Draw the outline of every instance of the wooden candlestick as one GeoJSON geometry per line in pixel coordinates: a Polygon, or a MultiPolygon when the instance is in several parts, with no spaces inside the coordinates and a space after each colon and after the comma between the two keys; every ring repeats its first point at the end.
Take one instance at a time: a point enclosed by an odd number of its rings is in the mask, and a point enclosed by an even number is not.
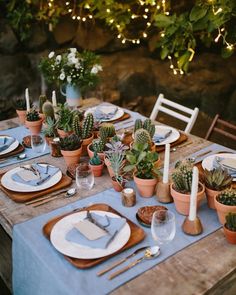
{"type": "Polygon", "coordinates": [[[182,230],[185,231],[183,232],[189,235],[193,235],[193,236],[201,234],[203,230],[202,224],[198,216],[195,216],[197,217],[193,220],[189,220],[189,217],[186,217],[182,226],[182,230]]]}
{"type": "Polygon", "coordinates": [[[169,203],[173,202],[173,199],[170,193],[170,184],[168,183],[163,183],[163,181],[159,181],[157,184],[156,191],[156,196],[158,201],[162,203],[169,203]]]}

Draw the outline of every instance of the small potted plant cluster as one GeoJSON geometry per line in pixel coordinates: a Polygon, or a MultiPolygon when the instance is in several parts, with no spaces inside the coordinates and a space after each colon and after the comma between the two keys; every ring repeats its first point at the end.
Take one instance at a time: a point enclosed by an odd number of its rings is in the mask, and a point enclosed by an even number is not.
{"type": "Polygon", "coordinates": [[[42,118],[40,116],[38,111],[34,108],[32,108],[26,115],[26,119],[25,123],[26,125],[29,129],[32,135],[36,135],[39,134],[42,128],[42,118]]]}
{"type": "MultiPolygon", "coordinates": [[[[155,145],[152,140],[155,133],[155,125],[153,124],[152,123],[151,119],[146,119],[143,121],[140,119],[136,119],[134,127],[134,138],[135,136],[139,136],[139,134],[144,132],[145,129],[146,133],[147,134],[149,135],[148,140],[151,146],[151,150],[155,151],[155,145]]],[[[134,139],[134,141],[136,141],[135,138],[134,139]]],[[[147,138],[147,135],[146,136],[147,138]]]]}
{"type": "Polygon", "coordinates": [[[225,217],[228,213],[233,212],[231,213],[236,213],[236,189],[227,189],[223,191],[215,197],[215,207],[217,211],[218,217],[221,224],[225,224],[225,217]]]}
{"type": "Polygon", "coordinates": [[[210,171],[209,171],[205,169],[203,173],[206,193],[208,205],[210,208],[215,209],[215,197],[222,191],[231,186],[232,182],[232,177],[224,170],[220,168],[217,168],[210,171]]]}
{"type": "Polygon", "coordinates": [[[74,115],[70,108],[69,108],[67,104],[60,104],[59,107],[59,109],[57,113],[58,117],[57,124],[57,131],[61,139],[73,133],[72,124],[74,115]]]}
{"type": "MultiPolygon", "coordinates": [[[[189,214],[190,201],[190,197],[192,184],[192,174],[193,164],[191,160],[187,159],[182,161],[177,162],[174,170],[171,175],[172,181],[171,186],[170,188],[172,197],[173,197],[176,209],[180,214],[187,215],[189,214]]],[[[200,182],[199,183],[199,187],[197,197],[197,208],[199,208],[200,204],[204,197],[205,190],[205,186],[200,182]]]]}
{"type": "Polygon", "coordinates": [[[90,159],[89,164],[90,167],[94,176],[96,177],[100,177],[102,175],[102,171],[104,166],[104,162],[105,161],[101,160],[96,151],[94,151],[94,154],[92,158],[90,159]]]}
{"type": "Polygon", "coordinates": [[[230,212],[225,216],[226,220],[226,223],[225,223],[223,228],[225,236],[227,240],[230,244],[236,244],[236,213],[232,213],[230,212]]]}
{"type": "Polygon", "coordinates": [[[78,135],[74,134],[72,134],[60,139],[60,144],[61,152],[63,156],[67,166],[71,165],[76,164],[78,163],[82,152],[82,143],[81,139],[78,135]]]}

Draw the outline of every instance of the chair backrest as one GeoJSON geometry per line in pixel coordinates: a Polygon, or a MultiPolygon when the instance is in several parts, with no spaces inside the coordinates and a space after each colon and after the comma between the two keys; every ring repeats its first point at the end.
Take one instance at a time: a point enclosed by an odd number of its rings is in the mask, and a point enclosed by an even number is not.
{"type": "Polygon", "coordinates": [[[206,134],[205,139],[209,139],[212,133],[215,132],[216,132],[228,138],[232,139],[236,141],[236,125],[233,125],[233,124],[223,120],[219,118],[219,114],[217,114],[214,118],[211,125],[208,130],[206,134]],[[228,129],[234,130],[235,131],[235,135],[230,132],[225,130],[225,126],[228,129]]]}
{"type": "Polygon", "coordinates": [[[185,130],[183,130],[187,133],[190,133],[197,118],[199,110],[197,107],[193,109],[191,109],[180,104],[171,101],[165,98],[163,94],[159,94],[159,95],[150,116],[150,119],[155,120],[159,111],[161,111],[167,114],[187,123],[185,130]],[[166,107],[168,107],[168,106],[185,113],[189,115],[191,116],[189,117],[187,116],[177,112],[166,107]]]}

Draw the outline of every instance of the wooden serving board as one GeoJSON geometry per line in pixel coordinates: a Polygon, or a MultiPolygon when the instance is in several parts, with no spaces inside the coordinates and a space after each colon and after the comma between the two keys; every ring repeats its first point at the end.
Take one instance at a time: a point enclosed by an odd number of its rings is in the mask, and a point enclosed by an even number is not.
{"type": "MultiPolygon", "coordinates": [[[[70,185],[72,181],[73,180],[69,177],[65,175],[63,175],[61,180],[58,183],[51,187],[47,189],[41,191],[33,192],[27,192],[29,193],[21,192],[15,192],[7,189],[1,185],[0,186],[1,190],[11,199],[16,202],[21,203],[23,203],[37,198],[56,191],[66,187],[70,185]]],[[[3,174],[4,173],[0,174],[0,181],[3,175],[3,174]]]]}
{"type": "Polygon", "coordinates": [[[25,149],[23,145],[19,144],[17,148],[14,150],[6,154],[2,155],[0,155],[0,159],[4,159],[9,157],[12,156],[22,153],[25,149]]]}
{"type": "MultiPolygon", "coordinates": [[[[138,226],[128,219],[127,220],[131,230],[131,235],[129,241],[119,250],[111,255],[95,259],[80,259],[74,258],[64,255],[65,259],[67,260],[73,265],[78,268],[84,269],[92,267],[98,265],[98,264],[123,251],[130,248],[139,243],[144,239],[146,234],[145,233],[143,229],[138,226]]],[[[95,210],[111,212],[125,218],[125,217],[118,212],[107,204],[95,204],[86,208],[79,209],[63,215],[59,216],[56,217],[50,220],[44,225],[43,229],[43,233],[48,240],[50,240],[50,236],[53,226],[60,220],[66,216],[73,214],[76,212],[90,210],[95,210]]]]}
{"type": "MultiPolygon", "coordinates": [[[[180,137],[174,142],[170,144],[171,148],[175,146],[179,145],[186,141],[187,141],[188,138],[186,134],[181,132],[180,133],[180,137]]],[[[162,146],[156,146],[156,150],[157,152],[161,152],[165,150],[165,145],[160,145],[162,146]]]]}

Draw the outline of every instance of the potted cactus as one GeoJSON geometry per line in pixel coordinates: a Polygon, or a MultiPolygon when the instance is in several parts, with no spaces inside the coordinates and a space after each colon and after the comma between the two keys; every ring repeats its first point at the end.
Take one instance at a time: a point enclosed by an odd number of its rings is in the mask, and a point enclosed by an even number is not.
{"type": "Polygon", "coordinates": [[[26,100],[21,98],[17,98],[14,102],[14,105],[16,109],[16,112],[19,118],[21,124],[23,125],[25,124],[26,114],[27,113],[26,108],[26,100]]]}
{"type": "MultiPolygon", "coordinates": [[[[192,182],[192,175],[193,163],[191,160],[187,159],[182,161],[177,162],[174,170],[171,175],[172,181],[170,189],[171,193],[172,198],[173,197],[176,209],[180,214],[187,215],[189,214],[190,198],[192,182]]],[[[197,197],[197,208],[199,208],[200,204],[204,197],[205,190],[205,186],[200,182],[199,183],[199,187],[197,197]]]]}
{"type": "Polygon", "coordinates": [[[87,147],[92,141],[94,137],[93,133],[94,119],[93,115],[92,113],[88,113],[86,117],[84,119],[82,123],[82,155],[87,155],[87,147]]]}
{"type": "Polygon", "coordinates": [[[90,158],[90,159],[93,158],[95,151],[97,154],[101,160],[104,160],[105,154],[104,156],[104,151],[106,142],[104,140],[100,138],[95,138],[97,139],[93,139],[92,143],[90,143],[87,147],[87,151],[90,158]]]}
{"type": "Polygon", "coordinates": [[[140,195],[143,197],[152,197],[158,180],[158,175],[160,174],[159,169],[155,165],[156,160],[157,162],[158,157],[158,153],[149,151],[149,143],[145,142],[147,143],[142,144],[138,143],[134,143],[131,150],[126,152],[126,156],[127,164],[124,169],[126,172],[133,171],[134,181],[136,185],[140,195]]]}
{"type": "Polygon", "coordinates": [[[103,139],[104,140],[108,141],[111,140],[112,137],[116,134],[114,125],[111,123],[102,123],[99,130],[99,137],[103,139]]]}
{"type": "Polygon", "coordinates": [[[226,219],[225,218],[226,215],[230,212],[236,213],[236,189],[227,189],[223,191],[220,194],[215,197],[215,207],[217,211],[218,217],[221,224],[225,224],[226,219]]]}
{"type": "Polygon", "coordinates": [[[73,133],[72,124],[73,119],[74,115],[73,111],[71,111],[67,104],[60,104],[59,107],[59,109],[57,113],[58,117],[57,122],[57,131],[61,139],[73,133]]]}
{"type": "Polygon", "coordinates": [[[45,119],[45,116],[43,112],[43,105],[47,100],[47,99],[46,95],[41,94],[39,97],[39,112],[40,116],[44,122],[45,119]]]}
{"type": "Polygon", "coordinates": [[[95,177],[100,177],[102,175],[102,171],[104,166],[104,161],[101,160],[96,151],[95,150],[93,157],[90,159],[89,164],[90,167],[95,177]]]}
{"type": "MultiPolygon", "coordinates": [[[[151,137],[149,132],[146,129],[142,128],[141,128],[136,131],[135,130],[134,137],[134,143],[143,144],[148,143],[148,146],[149,150],[154,151],[155,151],[155,145],[152,141],[152,137],[151,137]]],[[[132,145],[131,146],[132,148],[132,145]]]]}
{"type": "Polygon", "coordinates": [[[209,171],[205,169],[203,173],[204,180],[205,184],[205,189],[207,198],[208,206],[213,209],[215,209],[215,202],[214,200],[217,195],[222,191],[231,186],[232,182],[232,177],[224,170],[220,168],[217,168],[210,171],[209,171]]]}
{"type": "Polygon", "coordinates": [[[223,228],[225,236],[227,240],[230,244],[236,244],[236,213],[232,213],[230,212],[225,216],[226,220],[226,223],[225,223],[223,228]]]}
{"type": "Polygon", "coordinates": [[[151,119],[146,119],[143,121],[140,119],[136,119],[134,127],[134,133],[136,133],[136,131],[140,129],[144,129],[147,130],[150,136],[151,139],[151,141],[155,133],[155,125],[153,124],[152,123],[151,119]]]}
{"type": "Polygon", "coordinates": [[[54,108],[51,102],[49,101],[47,101],[43,103],[42,110],[43,114],[45,118],[46,123],[47,121],[47,119],[50,118],[53,120],[55,120],[54,108]]]}
{"type": "Polygon", "coordinates": [[[78,135],[74,134],[72,134],[60,139],[60,144],[61,152],[63,156],[67,166],[71,165],[72,164],[77,164],[79,161],[82,151],[82,143],[81,139],[78,135]]]}
{"type": "Polygon", "coordinates": [[[26,122],[25,120],[26,127],[28,127],[32,135],[36,135],[39,134],[42,128],[42,119],[39,114],[37,110],[33,108],[28,113],[27,111],[26,118],[26,122]]]}
{"type": "Polygon", "coordinates": [[[55,120],[54,120],[50,117],[46,117],[46,122],[45,126],[47,126],[43,129],[43,133],[45,137],[47,144],[50,145],[50,143],[54,140],[52,139],[58,136],[56,128],[56,124],[55,120]]]}

